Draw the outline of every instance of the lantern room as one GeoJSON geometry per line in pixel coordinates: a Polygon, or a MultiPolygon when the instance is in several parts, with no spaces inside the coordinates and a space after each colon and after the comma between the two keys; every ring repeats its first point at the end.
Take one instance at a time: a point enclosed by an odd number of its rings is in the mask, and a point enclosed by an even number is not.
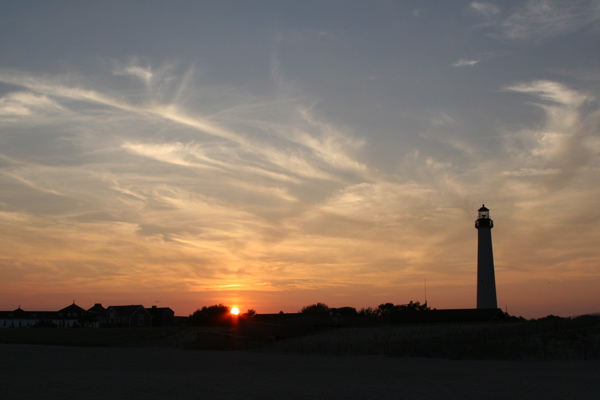
{"type": "Polygon", "coordinates": [[[478,229],[482,227],[491,228],[493,228],[493,222],[490,218],[489,215],[489,209],[485,207],[484,203],[481,208],[478,211],[478,218],[475,222],[475,227],[478,229]]]}
{"type": "Polygon", "coordinates": [[[484,203],[481,208],[478,211],[478,219],[489,219],[489,209],[485,207],[484,203]]]}

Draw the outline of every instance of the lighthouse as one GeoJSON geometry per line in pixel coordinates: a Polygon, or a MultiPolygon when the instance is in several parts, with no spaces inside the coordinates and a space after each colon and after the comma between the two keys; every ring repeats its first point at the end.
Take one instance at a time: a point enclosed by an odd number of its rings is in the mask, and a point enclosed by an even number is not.
{"type": "Polygon", "coordinates": [[[493,227],[493,222],[489,216],[489,209],[483,205],[478,211],[478,218],[475,223],[475,227],[478,231],[477,277],[477,309],[484,309],[497,308],[497,302],[495,280],[494,266],[491,231],[493,227]]]}

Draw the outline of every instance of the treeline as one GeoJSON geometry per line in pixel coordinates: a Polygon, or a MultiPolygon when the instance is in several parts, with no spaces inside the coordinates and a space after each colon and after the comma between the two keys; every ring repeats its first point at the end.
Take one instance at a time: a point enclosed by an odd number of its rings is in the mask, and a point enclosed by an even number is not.
{"type": "Polygon", "coordinates": [[[221,304],[216,304],[218,305],[205,306],[191,314],[188,319],[188,325],[195,326],[232,326],[235,322],[241,318],[246,319],[252,318],[256,313],[256,311],[252,309],[247,310],[247,312],[239,315],[235,315],[231,313],[231,307],[221,304]]]}
{"type": "MultiPolygon", "coordinates": [[[[302,307],[297,314],[326,314],[332,317],[361,317],[365,320],[385,320],[398,314],[407,312],[433,310],[426,302],[422,304],[418,301],[415,302],[411,301],[409,303],[403,304],[383,303],[376,307],[369,307],[358,309],[354,307],[348,306],[334,308],[320,302],[302,307]]],[[[240,320],[250,320],[258,313],[253,309],[249,309],[245,312],[238,315],[231,314],[231,307],[223,304],[215,304],[217,305],[203,306],[188,317],[188,325],[195,326],[231,326],[240,320]]],[[[512,316],[504,312],[504,320],[521,321],[527,321],[525,318],[512,316]]],[[[546,316],[548,317],[538,318],[537,321],[550,320],[560,320],[571,319],[550,315],[546,316]]]]}
{"type": "Polygon", "coordinates": [[[375,308],[371,307],[363,308],[359,310],[353,307],[330,308],[325,303],[316,303],[302,308],[299,312],[302,313],[329,313],[333,315],[348,316],[379,317],[383,317],[395,314],[396,313],[410,311],[423,311],[432,309],[426,303],[422,304],[419,301],[415,302],[411,301],[406,304],[395,305],[392,303],[388,303],[382,304],[375,308]]]}
{"type": "MultiPolygon", "coordinates": [[[[378,319],[387,318],[397,313],[409,311],[422,311],[431,309],[426,303],[422,304],[418,301],[415,302],[411,301],[409,303],[395,305],[391,303],[380,304],[377,308],[370,307],[358,309],[348,306],[333,308],[324,303],[317,303],[305,306],[297,312],[300,314],[326,314],[333,317],[361,317],[369,319],[378,319]]],[[[247,310],[247,312],[237,315],[231,314],[231,307],[221,304],[205,306],[191,314],[188,319],[188,324],[192,326],[231,326],[240,320],[250,320],[256,315],[256,311],[252,309],[247,310]]]]}

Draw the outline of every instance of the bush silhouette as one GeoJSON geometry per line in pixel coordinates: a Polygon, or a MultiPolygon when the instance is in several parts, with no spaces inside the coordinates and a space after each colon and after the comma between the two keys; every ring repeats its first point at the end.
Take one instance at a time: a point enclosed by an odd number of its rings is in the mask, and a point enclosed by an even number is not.
{"type": "Polygon", "coordinates": [[[195,311],[189,318],[189,324],[193,326],[229,326],[232,322],[232,317],[230,313],[230,307],[222,304],[217,304],[219,305],[205,306],[195,311]]]}
{"type": "Polygon", "coordinates": [[[317,303],[315,304],[303,307],[300,311],[302,313],[324,313],[329,312],[329,308],[326,304],[322,303],[317,303]]]}

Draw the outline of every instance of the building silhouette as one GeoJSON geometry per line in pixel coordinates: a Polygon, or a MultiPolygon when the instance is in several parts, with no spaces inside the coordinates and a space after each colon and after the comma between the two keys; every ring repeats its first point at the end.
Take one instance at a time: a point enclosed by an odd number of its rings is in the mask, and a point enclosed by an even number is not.
{"type": "Polygon", "coordinates": [[[494,266],[491,231],[493,227],[493,220],[490,219],[489,213],[489,209],[483,205],[478,211],[478,218],[475,223],[475,227],[478,231],[477,273],[477,309],[497,309],[497,301],[494,266]]]}
{"type": "Polygon", "coordinates": [[[86,311],[74,303],[57,311],[25,311],[20,307],[13,311],[0,311],[0,328],[41,327],[73,328],[84,327],[88,328],[111,327],[162,327],[176,325],[176,320],[173,310],[167,307],[159,307],[146,308],[141,305],[121,306],[111,306],[104,308],[99,302],[86,311]]]}

